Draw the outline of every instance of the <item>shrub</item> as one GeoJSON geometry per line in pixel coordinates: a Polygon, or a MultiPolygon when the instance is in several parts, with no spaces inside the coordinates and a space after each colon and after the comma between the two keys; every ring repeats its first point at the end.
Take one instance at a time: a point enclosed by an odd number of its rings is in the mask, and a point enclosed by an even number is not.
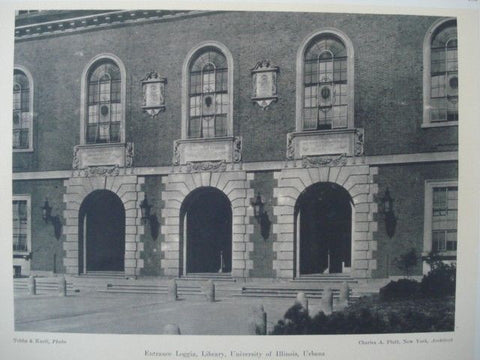
{"type": "Polygon", "coordinates": [[[383,301],[389,301],[399,299],[409,299],[417,297],[419,293],[420,287],[420,283],[414,280],[406,279],[401,279],[397,281],[392,281],[382,288],[380,290],[380,299],[383,301]]]}
{"type": "Polygon", "coordinates": [[[308,329],[311,327],[311,319],[309,316],[307,311],[299,304],[295,304],[290,308],[287,311],[284,316],[284,320],[280,320],[275,327],[273,331],[274,333],[287,335],[294,334],[307,334],[308,329]]]}
{"type": "Polygon", "coordinates": [[[456,285],[456,269],[455,265],[446,264],[435,255],[431,255],[426,259],[431,268],[428,274],[423,277],[421,283],[413,280],[403,279],[396,281],[392,281],[384,287],[380,289],[380,299],[384,301],[390,301],[398,299],[410,299],[423,297],[427,298],[432,297],[454,296],[456,285]]]}
{"type": "Polygon", "coordinates": [[[454,297],[426,299],[412,299],[399,301],[383,302],[376,296],[362,298],[341,312],[335,312],[330,315],[326,315],[322,312],[311,318],[297,306],[290,308],[285,315],[284,319],[279,321],[275,326],[271,334],[276,335],[299,334],[363,334],[386,333],[433,332],[454,331],[454,297]]]}
{"type": "Polygon", "coordinates": [[[413,268],[417,265],[419,258],[415,249],[411,248],[410,250],[403,254],[393,260],[394,264],[408,277],[410,276],[412,268],[413,268]]]}
{"type": "Polygon", "coordinates": [[[428,297],[434,297],[453,296],[455,295],[456,279],[456,269],[455,265],[451,265],[440,262],[433,266],[431,271],[426,275],[423,278],[420,285],[422,295],[428,297]]]}

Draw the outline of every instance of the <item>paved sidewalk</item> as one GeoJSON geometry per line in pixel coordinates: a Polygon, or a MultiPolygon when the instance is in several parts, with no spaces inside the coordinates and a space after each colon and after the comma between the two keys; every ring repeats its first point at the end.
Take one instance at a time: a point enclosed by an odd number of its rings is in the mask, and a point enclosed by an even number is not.
{"type": "Polygon", "coordinates": [[[162,295],[132,294],[104,294],[92,292],[62,297],[51,295],[41,295],[31,296],[20,293],[15,294],[15,331],[91,333],[132,334],[162,334],[165,325],[173,323],[180,327],[182,334],[203,335],[248,335],[248,321],[254,307],[263,304],[267,315],[268,329],[271,330],[276,323],[293,303],[293,299],[230,298],[220,300],[214,303],[209,303],[201,297],[194,297],[173,301],[168,301],[166,296],[162,295]]]}

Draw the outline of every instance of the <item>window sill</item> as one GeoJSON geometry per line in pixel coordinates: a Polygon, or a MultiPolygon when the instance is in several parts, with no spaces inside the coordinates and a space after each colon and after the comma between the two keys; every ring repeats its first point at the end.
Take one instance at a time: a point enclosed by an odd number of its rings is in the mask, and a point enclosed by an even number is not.
{"type": "Polygon", "coordinates": [[[34,152],[34,149],[32,148],[28,148],[26,149],[12,149],[13,153],[23,153],[34,152]]]}
{"type": "Polygon", "coordinates": [[[77,147],[82,148],[88,148],[107,147],[114,147],[125,146],[125,142],[112,142],[110,143],[85,143],[78,145],[77,146],[77,147]]]}
{"type": "Polygon", "coordinates": [[[13,253],[13,257],[16,258],[25,258],[23,259],[29,258],[31,253],[28,251],[22,251],[14,250],[13,253]]]}
{"type": "Polygon", "coordinates": [[[458,121],[446,121],[444,122],[435,122],[423,123],[421,126],[421,128],[430,128],[445,127],[458,126],[458,121]]]}
{"type": "MultiPolygon", "coordinates": [[[[457,257],[457,251],[442,251],[438,252],[436,252],[433,254],[441,260],[455,260],[457,257]]],[[[422,254],[422,258],[424,261],[432,254],[429,252],[423,252],[422,254]]]]}

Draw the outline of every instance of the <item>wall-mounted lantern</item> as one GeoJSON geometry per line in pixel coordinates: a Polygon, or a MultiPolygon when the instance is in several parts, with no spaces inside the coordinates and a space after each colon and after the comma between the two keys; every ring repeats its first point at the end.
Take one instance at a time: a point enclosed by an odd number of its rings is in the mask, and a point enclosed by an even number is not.
{"type": "Polygon", "coordinates": [[[261,234],[265,241],[269,237],[270,229],[271,222],[267,213],[264,209],[265,204],[262,199],[262,198],[259,192],[254,200],[256,201],[251,201],[251,205],[254,211],[254,216],[260,226],[261,234]]]}
{"type": "Polygon", "coordinates": [[[151,214],[151,209],[153,206],[148,203],[148,200],[146,194],[145,195],[144,199],[140,204],[141,216],[141,220],[144,225],[146,225],[148,221],[150,228],[151,235],[153,239],[157,239],[159,232],[159,226],[160,224],[156,216],[157,215],[151,214]]]}
{"type": "Polygon", "coordinates": [[[395,232],[396,224],[397,220],[394,214],[393,206],[393,202],[394,200],[390,195],[389,189],[387,188],[383,197],[381,200],[382,202],[384,218],[385,218],[385,223],[387,235],[391,238],[392,238],[395,232]]]}
{"type": "Polygon", "coordinates": [[[140,205],[141,213],[141,219],[143,224],[146,224],[148,220],[149,222],[150,216],[150,211],[152,207],[153,206],[149,204],[148,201],[146,194],[140,205]]]}
{"type": "Polygon", "coordinates": [[[256,197],[255,201],[251,201],[251,205],[253,208],[254,212],[254,216],[258,223],[259,221],[260,223],[261,218],[264,213],[264,203],[262,200],[260,193],[258,193],[256,197]]]}
{"type": "Polygon", "coordinates": [[[45,199],[44,205],[41,207],[42,211],[42,218],[46,224],[47,224],[51,223],[54,228],[54,233],[57,240],[60,238],[62,229],[62,223],[58,215],[52,216],[52,208],[49,204],[48,199],[45,199]]]}
{"type": "Polygon", "coordinates": [[[49,205],[48,199],[46,199],[42,208],[42,217],[46,224],[50,222],[52,217],[51,215],[52,207],[50,206],[49,205]]]}
{"type": "Polygon", "coordinates": [[[167,83],[167,79],[159,76],[157,72],[153,71],[146,74],[145,78],[141,80],[142,84],[143,96],[143,102],[142,107],[143,111],[148,113],[150,116],[154,117],[158,115],[161,111],[165,111],[165,84],[167,83]]]}

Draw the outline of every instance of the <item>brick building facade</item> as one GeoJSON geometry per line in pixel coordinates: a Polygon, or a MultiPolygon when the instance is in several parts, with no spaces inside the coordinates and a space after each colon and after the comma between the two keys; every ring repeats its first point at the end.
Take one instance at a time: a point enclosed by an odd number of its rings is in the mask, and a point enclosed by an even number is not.
{"type": "MultiPolygon", "coordinates": [[[[419,258],[433,251],[449,262],[456,259],[456,233],[458,150],[458,93],[456,19],[439,17],[317,13],[186,11],[147,11],[50,11],[17,15],[15,35],[13,187],[14,211],[14,268],[23,274],[51,272],[73,274],[102,271],[119,272],[127,276],[185,276],[189,274],[224,272],[234,278],[290,278],[339,274],[364,279],[404,275],[396,259],[413,249],[419,258]]],[[[427,268],[421,259],[411,272],[420,276],[427,268]]]]}

